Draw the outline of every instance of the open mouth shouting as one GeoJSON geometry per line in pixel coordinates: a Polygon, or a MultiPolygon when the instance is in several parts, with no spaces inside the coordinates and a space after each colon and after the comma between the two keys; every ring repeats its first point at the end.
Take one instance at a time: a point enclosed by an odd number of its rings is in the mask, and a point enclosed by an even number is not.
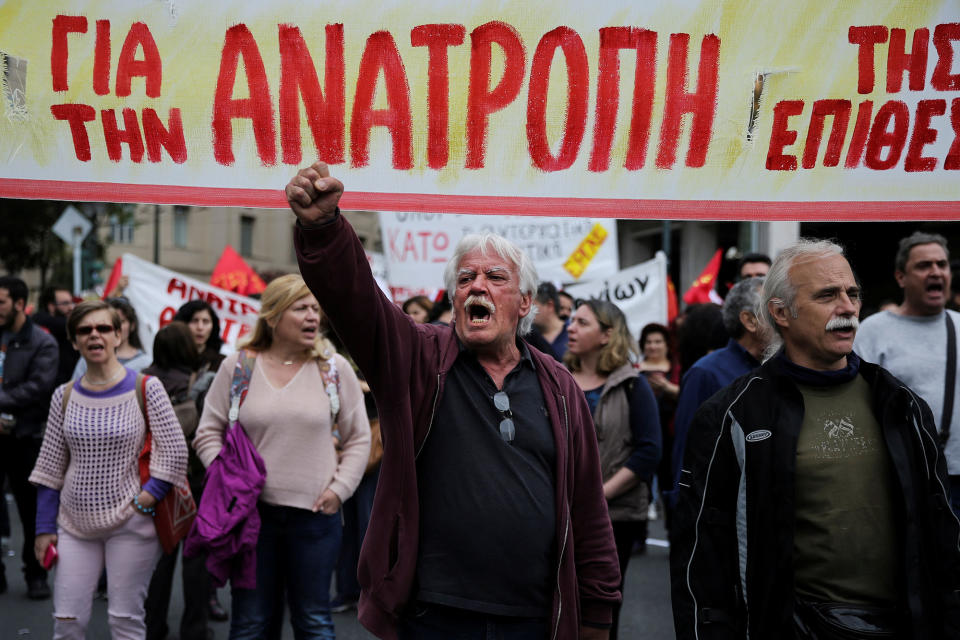
{"type": "Polygon", "coordinates": [[[925,283],[924,290],[928,297],[939,298],[945,295],[945,283],[941,280],[932,280],[925,283]]]}
{"type": "Polygon", "coordinates": [[[466,311],[469,326],[478,328],[486,326],[492,319],[492,314],[496,313],[496,308],[493,302],[484,297],[472,295],[465,300],[464,307],[466,311]]]}
{"type": "Polygon", "coordinates": [[[91,344],[86,344],[86,351],[91,354],[94,353],[99,353],[105,351],[105,346],[100,343],[95,343],[91,344]]]}

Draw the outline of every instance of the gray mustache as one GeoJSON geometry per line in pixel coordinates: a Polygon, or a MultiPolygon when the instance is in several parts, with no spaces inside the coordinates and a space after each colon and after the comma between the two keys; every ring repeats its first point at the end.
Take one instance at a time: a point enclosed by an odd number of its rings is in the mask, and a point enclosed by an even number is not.
{"type": "Polygon", "coordinates": [[[474,305],[482,306],[488,310],[492,314],[496,312],[496,308],[493,302],[482,296],[471,295],[464,301],[464,306],[467,307],[474,305]]]}
{"type": "Polygon", "coordinates": [[[827,331],[847,329],[858,330],[859,326],[859,320],[855,317],[852,316],[848,317],[835,317],[828,321],[825,328],[827,331]]]}

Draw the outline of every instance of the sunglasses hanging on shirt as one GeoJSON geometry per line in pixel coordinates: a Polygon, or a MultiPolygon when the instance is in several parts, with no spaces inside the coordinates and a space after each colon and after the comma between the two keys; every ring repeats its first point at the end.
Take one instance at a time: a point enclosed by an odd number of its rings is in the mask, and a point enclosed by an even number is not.
{"type": "Polygon", "coordinates": [[[514,440],[515,434],[515,427],[514,423],[508,395],[504,391],[499,391],[493,397],[493,401],[496,408],[501,414],[502,419],[499,425],[499,429],[501,437],[505,442],[510,443],[514,440]]]}

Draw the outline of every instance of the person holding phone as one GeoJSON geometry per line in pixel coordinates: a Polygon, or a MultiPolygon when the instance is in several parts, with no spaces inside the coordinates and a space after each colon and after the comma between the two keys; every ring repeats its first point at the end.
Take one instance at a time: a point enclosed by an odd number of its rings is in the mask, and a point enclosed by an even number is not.
{"type": "Polygon", "coordinates": [[[137,373],[121,364],[117,357],[122,321],[118,311],[106,302],[97,300],[80,303],[67,319],[67,332],[86,364],[84,376],[59,387],[53,394],[40,453],[29,480],[38,487],[35,551],[37,561],[57,564],[53,593],[54,615],[53,638],[84,639],[97,581],[104,566],[108,575],[109,624],[113,638],[145,636],[144,604],[148,583],[161,550],[153,519],[156,505],[174,485],[184,481],[187,465],[187,445],[163,384],[155,378],[146,378],[142,404],[150,420],[148,426],[138,398],[137,373]],[[138,462],[148,429],[153,436],[149,480],[141,487],[138,462]]]}

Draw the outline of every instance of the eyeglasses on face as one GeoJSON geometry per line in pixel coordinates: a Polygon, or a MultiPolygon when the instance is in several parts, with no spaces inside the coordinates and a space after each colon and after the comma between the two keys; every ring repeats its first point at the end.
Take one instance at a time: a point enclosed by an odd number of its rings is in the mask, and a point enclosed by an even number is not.
{"type": "Polygon", "coordinates": [[[515,427],[510,406],[509,396],[504,391],[500,391],[493,395],[493,401],[496,408],[502,415],[502,419],[499,425],[499,429],[501,437],[505,442],[509,443],[513,441],[515,436],[515,427]]]}
{"type": "Polygon", "coordinates": [[[113,325],[107,324],[98,324],[96,325],[88,325],[78,326],[75,331],[76,335],[81,336],[90,336],[95,329],[99,335],[103,335],[115,332],[113,325]]]}

